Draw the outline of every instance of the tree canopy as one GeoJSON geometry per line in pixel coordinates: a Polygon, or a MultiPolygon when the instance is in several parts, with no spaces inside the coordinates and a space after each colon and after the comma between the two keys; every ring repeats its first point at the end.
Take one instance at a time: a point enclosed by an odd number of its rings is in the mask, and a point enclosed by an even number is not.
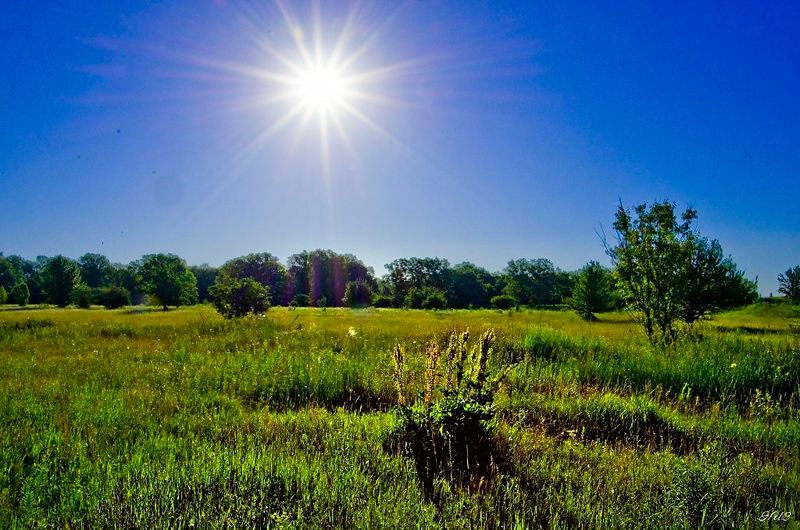
{"type": "Polygon", "coordinates": [[[187,267],[183,259],[175,255],[169,254],[153,254],[144,256],[139,271],[141,286],[144,291],[158,300],[166,311],[169,305],[179,306],[192,304],[197,302],[196,278],[187,267]]]}

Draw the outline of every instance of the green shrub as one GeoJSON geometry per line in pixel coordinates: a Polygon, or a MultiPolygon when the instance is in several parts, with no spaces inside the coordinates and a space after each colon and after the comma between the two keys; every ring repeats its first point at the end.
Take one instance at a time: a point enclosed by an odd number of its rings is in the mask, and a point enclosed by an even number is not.
{"type": "Polygon", "coordinates": [[[101,289],[98,296],[98,302],[108,309],[114,309],[125,306],[130,305],[130,294],[128,290],[123,287],[115,286],[101,289]]]}
{"type": "Polygon", "coordinates": [[[400,450],[414,459],[418,473],[429,494],[436,475],[444,475],[452,479],[469,479],[493,473],[497,456],[493,441],[497,422],[493,401],[499,383],[503,376],[492,379],[487,378],[487,363],[495,337],[494,330],[488,330],[482,337],[469,356],[467,352],[468,332],[450,334],[442,360],[439,346],[434,340],[427,345],[427,365],[425,377],[425,391],[411,404],[405,404],[405,349],[399,343],[395,345],[392,356],[399,404],[397,409],[398,421],[390,439],[400,450]],[[434,401],[434,394],[442,395],[440,399],[434,401]]]}
{"type": "Polygon", "coordinates": [[[373,298],[372,305],[377,308],[387,308],[392,307],[393,303],[392,298],[387,296],[382,295],[378,295],[373,298]]]}
{"type": "Polygon", "coordinates": [[[421,288],[411,288],[405,298],[405,306],[414,309],[442,309],[447,305],[445,293],[439,289],[431,287],[425,287],[421,288]]]}
{"type": "Polygon", "coordinates": [[[27,284],[23,282],[23,283],[18,284],[13,288],[9,294],[8,298],[8,302],[12,304],[16,304],[20,306],[25,306],[28,304],[30,296],[30,292],[27,284]]]}
{"type": "Polygon", "coordinates": [[[440,292],[429,292],[426,297],[422,303],[422,309],[443,309],[447,307],[447,302],[444,293],[440,292]]]}
{"type": "Polygon", "coordinates": [[[0,305],[2,305],[6,303],[8,299],[8,294],[3,286],[0,286],[0,305]]]}
{"type": "Polygon", "coordinates": [[[311,299],[309,295],[305,294],[297,294],[291,302],[289,306],[300,307],[308,307],[311,303],[311,299]]]}
{"type": "Polygon", "coordinates": [[[249,313],[258,314],[266,312],[270,306],[268,289],[251,278],[237,279],[220,275],[214,285],[210,288],[213,304],[220,314],[228,318],[244,316],[249,313]]]}
{"type": "Polygon", "coordinates": [[[508,295],[499,295],[491,298],[490,302],[492,306],[497,309],[503,310],[510,309],[516,305],[514,298],[508,295]]]}
{"type": "Polygon", "coordinates": [[[355,308],[360,307],[366,307],[370,305],[372,297],[372,291],[368,283],[360,280],[353,282],[348,282],[346,286],[345,293],[343,300],[343,305],[355,308]]]}
{"type": "Polygon", "coordinates": [[[93,289],[86,285],[78,285],[72,292],[71,296],[73,304],[80,308],[87,309],[95,302],[95,294],[93,289]]]}

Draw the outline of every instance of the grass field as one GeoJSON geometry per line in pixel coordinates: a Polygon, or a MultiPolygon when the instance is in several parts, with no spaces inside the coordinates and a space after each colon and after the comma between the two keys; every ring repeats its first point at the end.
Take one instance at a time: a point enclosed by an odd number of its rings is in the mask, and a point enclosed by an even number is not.
{"type": "Polygon", "coordinates": [[[800,317],[782,307],[755,307],[718,316],[672,350],[654,350],[624,314],[601,315],[599,322],[586,323],[567,312],[537,312],[272,309],[265,316],[226,321],[206,306],[163,312],[149,309],[97,310],[18,309],[7,306],[0,316],[0,524],[21,528],[41,526],[67,527],[478,528],[598,528],[797,527],[800,504],[800,317]],[[397,340],[405,346],[407,371],[403,398],[410,403],[426,388],[426,342],[445,342],[449,332],[470,329],[473,344],[482,331],[492,328],[499,336],[487,364],[490,375],[511,368],[494,398],[496,424],[488,455],[493,465],[465,481],[440,472],[424,485],[413,458],[392,443],[397,426],[398,397],[391,354],[397,340]]]}

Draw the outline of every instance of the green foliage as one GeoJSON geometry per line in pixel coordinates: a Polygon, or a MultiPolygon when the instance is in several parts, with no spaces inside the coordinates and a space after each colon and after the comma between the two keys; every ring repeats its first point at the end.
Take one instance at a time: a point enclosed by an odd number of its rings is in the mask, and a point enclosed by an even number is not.
{"type": "Polygon", "coordinates": [[[493,401],[501,376],[490,380],[487,376],[487,363],[496,337],[493,329],[483,334],[469,357],[467,353],[468,332],[450,334],[443,358],[440,347],[434,340],[426,346],[427,363],[425,378],[425,389],[412,404],[405,404],[405,348],[397,343],[392,354],[396,387],[398,392],[398,421],[392,440],[404,453],[413,458],[426,490],[430,495],[435,476],[443,475],[451,479],[466,479],[493,473],[496,456],[493,443],[496,427],[496,421],[493,401]],[[435,394],[441,395],[440,399],[434,399],[435,394]]]}
{"type": "MultiPolygon", "coordinates": [[[[219,270],[219,277],[222,277],[221,283],[225,283],[229,279],[243,280],[248,278],[254,280],[267,289],[270,294],[270,305],[280,305],[282,302],[284,286],[287,279],[287,272],[274,255],[265,252],[246,255],[226,262],[219,270]]],[[[214,295],[210,293],[213,299],[214,295]]]]}
{"type": "Polygon", "coordinates": [[[387,308],[392,307],[393,303],[392,298],[384,295],[375,295],[372,301],[372,305],[377,308],[387,308]]]}
{"type": "Polygon", "coordinates": [[[675,323],[680,321],[690,324],[712,312],[749,303],[758,298],[755,283],[747,280],[730,259],[723,259],[722,248],[716,240],[710,242],[693,231],[692,224],[697,217],[696,211],[689,207],[678,220],[675,213],[675,204],[666,201],[648,206],[644,203],[634,209],[635,217],[620,204],[614,225],[618,242],[616,247],[605,247],[615,266],[614,274],[624,297],[653,343],[672,344],[679,334],[675,323]]]}
{"type": "Polygon", "coordinates": [[[361,308],[369,306],[372,300],[372,290],[367,282],[359,280],[354,282],[348,282],[345,291],[343,302],[345,306],[355,308],[361,308]]]}
{"type": "Polygon", "coordinates": [[[157,299],[166,311],[169,305],[179,306],[184,305],[190,305],[197,302],[197,296],[196,278],[187,267],[183,259],[171,254],[155,254],[143,256],[141,265],[138,270],[141,280],[141,287],[143,291],[157,299]]]}
{"type": "Polygon", "coordinates": [[[585,320],[589,321],[595,319],[594,313],[609,311],[612,303],[612,290],[613,290],[611,273],[595,261],[590,261],[580,272],[577,276],[571,297],[566,300],[567,305],[585,320]]]}
{"type": "Polygon", "coordinates": [[[509,261],[503,273],[506,281],[505,292],[514,298],[518,304],[532,306],[551,306],[561,303],[565,297],[569,296],[571,289],[571,279],[568,273],[557,268],[547,259],[538,259],[532,260],[521,259],[509,261]]]}
{"type": "Polygon", "coordinates": [[[447,301],[443,291],[433,287],[426,286],[421,288],[411,288],[408,292],[404,305],[409,308],[414,309],[444,309],[447,305],[447,301]]]}
{"type": "Polygon", "coordinates": [[[197,279],[198,299],[201,303],[210,301],[211,297],[209,289],[214,283],[219,272],[219,269],[204,264],[199,266],[191,266],[190,269],[197,279]]]}
{"type": "Polygon", "coordinates": [[[115,309],[129,305],[130,305],[130,294],[128,290],[123,287],[115,286],[99,289],[97,301],[107,309],[115,309]]]}
{"type": "Polygon", "coordinates": [[[499,295],[492,297],[491,302],[492,307],[496,309],[505,310],[510,309],[516,306],[517,304],[516,300],[512,296],[506,295],[499,295]]]}
{"type": "Polygon", "coordinates": [[[17,268],[11,260],[4,258],[0,255],[0,286],[4,287],[7,292],[23,280],[22,272],[17,268]]]}
{"type": "Polygon", "coordinates": [[[289,278],[287,287],[284,291],[284,299],[288,300],[299,294],[309,295],[310,299],[310,306],[323,307],[330,305],[338,308],[344,304],[346,285],[350,282],[360,282],[368,286],[372,291],[377,288],[373,270],[351,254],[338,254],[330,250],[319,249],[310,252],[305,251],[291,256],[288,261],[289,278]],[[325,303],[321,302],[324,297],[325,303]]]}
{"type": "Polygon", "coordinates": [[[17,528],[184,528],[382,528],[761,528],[763,512],[792,511],[792,528],[800,489],[799,363],[794,317],[777,312],[789,304],[775,304],[712,317],[699,341],[679,341],[673,349],[652,348],[634,333],[626,314],[614,315],[589,327],[568,312],[521,312],[510,317],[493,311],[454,311],[445,318],[429,311],[271,310],[270,318],[223,319],[206,305],[177,310],[67,311],[40,309],[0,312],[0,485],[0,521],[17,528]],[[447,401],[445,391],[483,380],[488,384],[512,362],[518,362],[493,395],[491,410],[469,407],[470,399],[447,401]],[[451,330],[488,325],[499,330],[490,355],[475,354],[483,347],[448,349],[451,330]],[[416,407],[418,418],[408,422],[427,442],[415,436],[400,444],[401,406],[416,407]],[[394,344],[402,344],[402,402],[397,409],[397,381],[391,371],[394,344]],[[743,321],[760,334],[722,328],[743,321]],[[437,355],[424,346],[430,336],[441,337],[437,355]],[[485,451],[472,454],[480,438],[486,439],[485,451]],[[540,321],[562,329],[534,328],[540,321]],[[414,428],[434,423],[444,429],[414,428]]]}
{"type": "Polygon", "coordinates": [[[95,301],[95,290],[86,285],[81,284],[76,286],[71,295],[72,303],[79,308],[88,309],[95,301]]]}
{"type": "Polygon", "coordinates": [[[444,292],[436,289],[427,289],[423,300],[421,306],[422,309],[435,310],[443,309],[447,307],[447,301],[444,292]]]}
{"type": "Polygon", "coordinates": [[[746,279],[743,272],[738,270],[731,258],[724,258],[721,246],[717,240],[709,241],[696,235],[691,241],[692,245],[690,257],[682,273],[680,296],[680,313],[683,321],[691,324],[711,313],[750,304],[759,299],[756,284],[746,279]]]}
{"type": "Polygon", "coordinates": [[[309,295],[305,294],[297,294],[293,299],[290,305],[296,307],[309,307],[311,304],[311,299],[309,295]]]}
{"type": "Polygon", "coordinates": [[[268,288],[251,278],[238,279],[225,276],[220,276],[210,290],[213,303],[219,313],[228,318],[240,317],[250,313],[259,314],[266,312],[270,305],[268,288]]]}
{"type": "Polygon", "coordinates": [[[8,294],[4,286],[0,285],[0,305],[6,304],[8,300],[8,294]]]}
{"type": "Polygon", "coordinates": [[[8,302],[20,306],[25,306],[29,303],[30,297],[30,292],[27,283],[21,283],[13,287],[8,296],[8,302]]]}
{"type": "Polygon", "coordinates": [[[426,296],[419,298],[419,294],[411,294],[412,289],[419,291],[432,288],[444,292],[450,290],[452,279],[452,272],[448,260],[439,258],[402,258],[385,265],[389,272],[385,279],[391,293],[395,307],[405,306],[419,309],[426,296]],[[408,305],[410,294],[413,299],[414,305],[408,305]]]}
{"type": "Polygon", "coordinates": [[[104,255],[93,253],[87,253],[80,257],[78,261],[82,282],[89,287],[94,288],[105,287],[113,280],[114,270],[109,260],[104,255]]]}
{"type": "Polygon", "coordinates": [[[48,260],[46,264],[42,269],[40,273],[40,283],[48,301],[61,307],[65,307],[71,302],[73,290],[80,284],[80,270],[77,263],[63,256],[57,256],[48,260]]]}
{"type": "Polygon", "coordinates": [[[779,284],[779,292],[785,296],[794,304],[800,304],[800,265],[799,265],[789,269],[783,273],[779,274],[778,278],[779,284]]]}
{"type": "Polygon", "coordinates": [[[495,290],[495,277],[486,270],[471,263],[462,263],[452,268],[450,288],[447,293],[447,306],[460,309],[469,308],[484,308],[490,306],[490,298],[495,290]]]}

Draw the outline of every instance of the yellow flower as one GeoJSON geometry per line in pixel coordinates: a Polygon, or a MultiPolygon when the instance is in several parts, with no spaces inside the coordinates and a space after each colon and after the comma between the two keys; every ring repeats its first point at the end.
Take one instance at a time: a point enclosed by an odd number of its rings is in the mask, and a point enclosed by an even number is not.
{"type": "Polygon", "coordinates": [[[350,326],[348,330],[348,336],[353,337],[354,337],[358,334],[357,333],[354,327],[350,326]]]}
{"type": "Polygon", "coordinates": [[[733,369],[734,368],[736,368],[737,364],[738,363],[732,363],[730,367],[733,369]]]}

